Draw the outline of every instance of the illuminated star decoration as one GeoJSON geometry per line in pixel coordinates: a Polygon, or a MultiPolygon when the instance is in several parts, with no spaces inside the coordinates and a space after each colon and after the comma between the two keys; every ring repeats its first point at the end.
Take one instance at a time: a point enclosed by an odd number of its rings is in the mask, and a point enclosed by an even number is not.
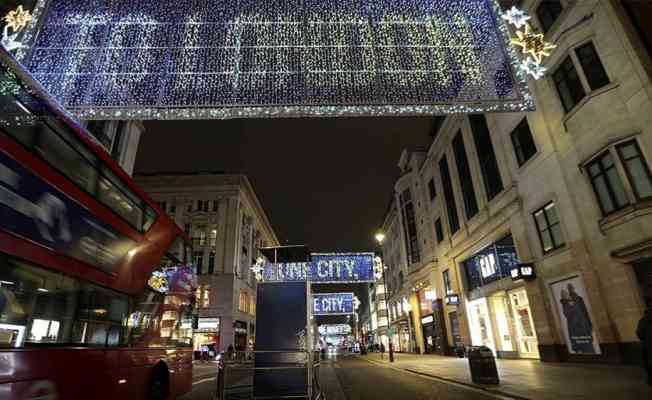
{"type": "Polygon", "coordinates": [[[530,75],[535,79],[539,79],[544,76],[547,69],[540,64],[535,61],[532,57],[528,57],[522,61],[520,65],[521,70],[530,75]]]}
{"type": "Polygon", "coordinates": [[[532,18],[526,14],[526,13],[514,6],[513,7],[504,13],[503,12],[502,18],[506,20],[509,23],[513,25],[517,28],[522,28],[520,27],[524,26],[528,24],[528,22],[526,22],[532,18]]]}
{"type": "Polygon", "coordinates": [[[536,62],[540,64],[544,57],[550,56],[550,50],[556,48],[556,45],[545,41],[543,34],[533,30],[527,23],[525,29],[516,31],[517,38],[514,38],[510,41],[515,45],[521,47],[523,54],[529,54],[536,62]]]}
{"type": "Polygon", "coordinates": [[[255,264],[250,269],[255,275],[256,280],[258,281],[262,281],[263,279],[263,273],[264,269],[263,264],[264,264],[264,260],[262,257],[258,257],[255,264]]]}
{"type": "Polygon", "coordinates": [[[11,29],[15,32],[19,31],[26,27],[28,23],[32,20],[32,15],[28,10],[24,10],[22,5],[15,10],[9,12],[4,18],[5,22],[7,23],[6,27],[11,29]]]}

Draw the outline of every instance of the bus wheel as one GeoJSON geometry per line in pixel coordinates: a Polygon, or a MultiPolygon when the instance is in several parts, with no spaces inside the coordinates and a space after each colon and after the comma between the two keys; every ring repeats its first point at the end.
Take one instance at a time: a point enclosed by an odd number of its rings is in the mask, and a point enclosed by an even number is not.
{"type": "Polygon", "coordinates": [[[164,400],[168,399],[169,393],[169,386],[167,370],[164,366],[159,364],[155,368],[150,385],[148,400],[164,400]]]}

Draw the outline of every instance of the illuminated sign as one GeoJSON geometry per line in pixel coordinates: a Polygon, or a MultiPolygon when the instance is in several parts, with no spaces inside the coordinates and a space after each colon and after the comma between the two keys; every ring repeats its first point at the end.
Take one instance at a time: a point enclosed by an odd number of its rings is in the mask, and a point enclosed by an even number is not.
{"type": "Polygon", "coordinates": [[[536,278],[536,274],[534,268],[534,263],[523,263],[515,265],[511,268],[510,273],[512,280],[517,280],[521,279],[526,280],[532,280],[536,278]]]}
{"type": "Polygon", "coordinates": [[[148,285],[151,289],[160,293],[167,293],[169,289],[168,284],[168,277],[166,273],[161,271],[153,271],[148,281],[148,285]]]}
{"type": "Polygon", "coordinates": [[[151,289],[160,293],[166,294],[170,292],[175,293],[179,292],[184,293],[191,293],[197,286],[196,275],[195,275],[193,266],[179,265],[180,266],[169,267],[162,270],[153,271],[147,283],[151,289]]]}
{"type": "Polygon", "coordinates": [[[426,290],[425,293],[425,299],[430,300],[432,301],[437,299],[436,294],[437,293],[433,290],[426,290]]]}
{"type": "Polygon", "coordinates": [[[386,115],[425,115],[468,112],[525,111],[534,108],[515,50],[509,43],[509,35],[497,0],[424,0],[407,2],[391,0],[202,0],[85,0],[39,0],[39,5],[48,4],[37,34],[29,32],[34,39],[28,59],[22,60],[38,80],[68,109],[85,119],[210,119],[256,117],[386,115]]]}
{"type": "Polygon", "coordinates": [[[353,314],[354,310],[354,293],[316,293],[311,296],[313,296],[313,315],[338,315],[353,314]]]}
{"type": "Polygon", "coordinates": [[[198,320],[198,324],[197,326],[199,330],[218,330],[219,328],[220,319],[218,318],[199,318],[198,320]]]}
{"type": "Polygon", "coordinates": [[[424,324],[429,324],[434,322],[434,316],[433,318],[432,314],[421,319],[421,323],[424,324]]]}
{"type": "Polygon", "coordinates": [[[329,335],[346,335],[352,332],[351,326],[347,324],[325,324],[319,326],[318,329],[319,333],[324,336],[329,335]]]}
{"type": "Polygon", "coordinates": [[[308,281],[312,283],[335,283],[374,282],[373,270],[374,266],[373,253],[313,253],[311,256],[312,262],[280,263],[267,263],[260,258],[252,269],[260,281],[270,282],[308,281]]]}

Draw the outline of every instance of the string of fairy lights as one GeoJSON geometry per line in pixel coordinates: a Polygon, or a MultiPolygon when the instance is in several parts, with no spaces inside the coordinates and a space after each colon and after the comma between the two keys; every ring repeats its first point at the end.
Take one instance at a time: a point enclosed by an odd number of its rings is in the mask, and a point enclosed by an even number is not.
{"type": "Polygon", "coordinates": [[[380,115],[435,114],[456,112],[521,111],[532,109],[532,103],[522,70],[513,68],[519,61],[507,42],[509,35],[495,0],[266,0],[214,0],[206,7],[206,1],[186,0],[89,0],[82,4],[73,0],[51,0],[40,31],[26,61],[31,72],[58,100],[84,118],[210,118],[323,115],[380,115]]]}

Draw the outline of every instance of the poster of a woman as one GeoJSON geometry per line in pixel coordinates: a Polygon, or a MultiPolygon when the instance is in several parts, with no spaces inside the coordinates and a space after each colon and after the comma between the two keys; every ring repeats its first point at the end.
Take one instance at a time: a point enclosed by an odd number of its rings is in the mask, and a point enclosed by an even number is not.
{"type": "Polygon", "coordinates": [[[574,354],[600,354],[600,348],[593,327],[594,326],[590,315],[590,307],[583,282],[578,275],[558,281],[552,282],[550,285],[564,334],[567,344],[569,353],[574,354]]]}

